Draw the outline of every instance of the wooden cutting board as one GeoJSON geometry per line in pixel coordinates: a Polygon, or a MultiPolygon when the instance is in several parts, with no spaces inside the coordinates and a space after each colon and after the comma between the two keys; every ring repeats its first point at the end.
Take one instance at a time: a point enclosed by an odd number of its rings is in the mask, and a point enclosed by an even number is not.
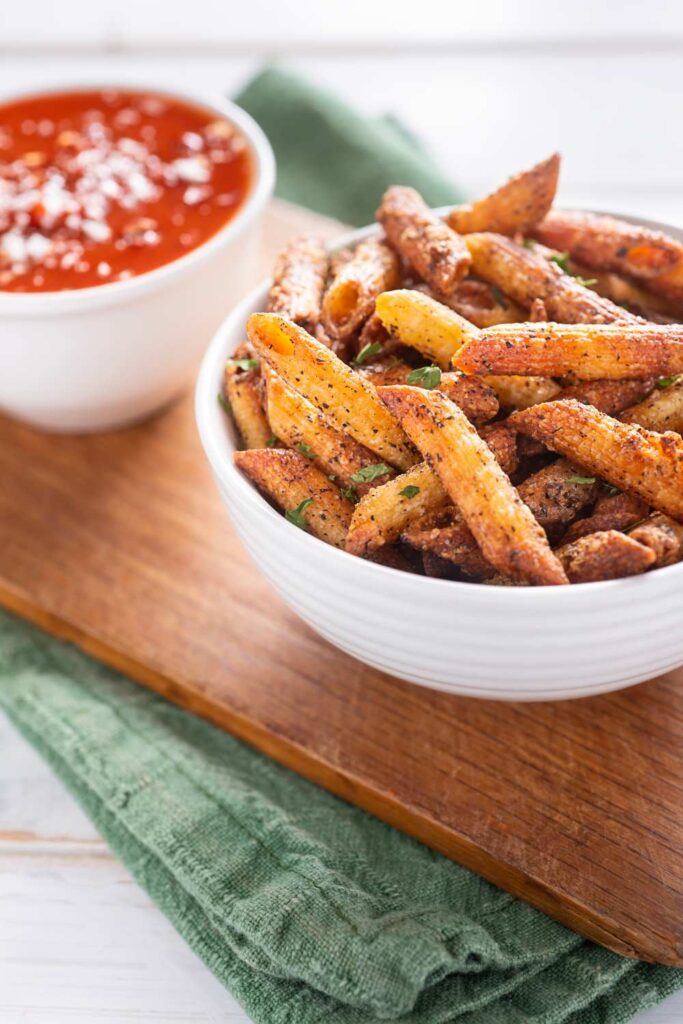
{"type": "MultiPolygon", "coordinates": [[[[84,438],[47,436],[0,417],[0,603],[44,628],[66,638],[179,704],[206,717],[286,765],[467,866],[595,940],[627,955],[683,966],[683,671],[620,693],[577,701],[541,704],[502,704],[454,697],[405,684],[363,666],[328,645],[294,617],[258,575],[234,536],[213,484],[198,441],[189,394],[173,408],[144,425],[118,433],[84,438]]],[[[339,226],[278,203],[270,213],[265,257],[302,224],[333,235],[339,226]]]]}

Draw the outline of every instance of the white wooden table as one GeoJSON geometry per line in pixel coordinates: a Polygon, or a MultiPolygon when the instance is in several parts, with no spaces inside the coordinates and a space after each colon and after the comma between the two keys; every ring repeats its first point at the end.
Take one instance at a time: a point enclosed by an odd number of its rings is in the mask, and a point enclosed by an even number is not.
{"type": "MultiPolygon", "coordinates": [[[[568,5],[480,0],[475,4],[424,0],[406,17],[406,6],[391,0],[299,0],[278,5],[266,0],[234,5],[205,0],[167,0],[161,26],[156,0],[104,2],[34,0],[33,4],[0,4],[0,95],[49,82],[124,80],[172,86],[179,81],[230,94],[268,57],[277,56],[293,68],[325,84],[370,114],[393,111],[422,136],[427,146],[468,192],[474,195],[557,148],[564,153],[561,201],[683,223],[683,136],[679,125],[683,94],[683,9],[673,0],[601,5],[585,0],[568,5]]],[[[0,1021],[10,1024],[131,1024],[138,1021],[180,1024],[247,1022],[245,1014],[194,956],[109,851],[49,769],[0,716],[0,1021]]],[[[682,1024],[683,994],[639,1017],[636,1024],[682,1024]]]]}

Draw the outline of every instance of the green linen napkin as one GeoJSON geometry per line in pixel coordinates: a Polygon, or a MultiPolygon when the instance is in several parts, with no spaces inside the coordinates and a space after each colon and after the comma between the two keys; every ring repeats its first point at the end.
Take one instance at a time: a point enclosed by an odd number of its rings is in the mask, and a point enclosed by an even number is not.
{"type": "MultiPolygon", "coordinates": [[[[683,971],[625,960],[587,941],[471,873],[273,763],[221,731],[167,703],[70,647],[0,612],[0,704],[80,801],[106,840],[199,956],[260,1024],[370,1024],[377,1021],[430,1024],[619,1024],[683,986],[683,971]]],[[[272,95],[304,133],[311,112],[324,108],[335,147],[306,171],[323,207],[325,181],[337,203],[340,166],[361,168],[370,160],[378,193],[392,178],[390,161],[379,175],[381,138],[359,119],[289,76],[270,70],[247,89],[245,101],[252,110],[265,109],[272,95]],[[355,144],[352,162],[342,141],[352,124],[360,124],[365,147],[355,144]],[[336,109],[341,127],[334,131],[336,109]]],[[[274,138],[285,182],[290,159],[274,138]]],[[[427,172],[424,158],[414,158],[421,169],[420,188],[427,172]]],[[[352,220],[348,212],[329,205],[325,210],[352,220]]],[[[270,117],[262,116],[267,133],[271,133],[270,117]]]]}

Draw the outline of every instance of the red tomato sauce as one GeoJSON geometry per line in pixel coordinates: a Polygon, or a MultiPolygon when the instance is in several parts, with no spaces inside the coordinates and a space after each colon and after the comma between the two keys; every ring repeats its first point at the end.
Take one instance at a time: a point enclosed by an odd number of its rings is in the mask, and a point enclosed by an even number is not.
{"type": "Polygon", "coordinates": [[[201,245],[234,217],[250,191],[253,174],[252,161],[246,140],[232,124],[215,114],[176,99],[152,93],[111,90],[65,93],[33,97],[0,105],[0,290],[16,292],[45,292],[85,288],[135,277],[171,262],[201,245]]]}

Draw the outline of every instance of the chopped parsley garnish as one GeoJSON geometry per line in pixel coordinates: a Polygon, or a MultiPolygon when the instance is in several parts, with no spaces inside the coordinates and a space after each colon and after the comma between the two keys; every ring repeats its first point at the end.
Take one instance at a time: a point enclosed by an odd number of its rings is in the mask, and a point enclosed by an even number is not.
{"type": "Polygon", "coordinates": [[[307,530],[307,525],[302,513],[313,503],[313,498],[309,498],[303,500],[295,509],[285,510],[285,518],[291,523],[302,529],[307,530]]]}
{"type": "Polygon", "coordinates": [[[441,380],[442,373],[439,367],[434,365],[431,365],[418,368],[410,372],[407,378],[407,383],[417,385],[429,390],[433,389],[438,386],[441,380]]]}
{"type": "Polygon", "coordinates": [[[570,273],[568,268],[569,254],[568,250],[563,252],[554,254],[550,257],[550,261],[553,262],[557,265],[566,273],[570,273]]]}
{"type": "Polygon", "coordinates": [[[336,481],[337,477],[336,475],[332,474],[333,475],[328,475],[328,479],[332,482],[336,481]]]}
{"type": "Polygon", "coordinates": [[[271,448],[277,447],[278,443],[278,438],[274,435],[268,439],[266,443],[266,447],[271,448]]]}
{"type": "Polygon", "coordinates": [[[316,456],[310,446],[302,442],[297,445],[298,451],[302,454],[307,458],[314,460],[316,456]]]}
{"type": "Polygon", "coordinates": [[[420,487],[413,485],[409,485],[399,492],[401,497],[402,496],[409,499],[415,497],[420,491],[420,487]]]}
{"type": "Polygon", "coordinates": [[[582,286],[586,287],[590,287],[598,282],[596,278],[585,278],[578,274],[573,275],[575,282],[582,286]]]}
{"type": "Polygon", "coordinates": [[[226,362],[228,367],[244,370],[249,370],[259,368],[259,360],[256,358],[240,358],[238,359],[230,359],[226,362]]]}
{"type": "Polygon", "coordinates": [[[223,411],[230,415],[232,414],[232,410],[229,402],[226,396],[221,392],[217,393],[217,400],[223,411]]]}
{"type": "Polygon", "coordinates": [[[619,494],[620,492],[619,488],[605,482],[604,487],[606,492],[609,496],[613,496],[619,494]]]}
{"type": "Polygon", "coordinates": [[[343,497],[355,504],[359,501],[359,496],[356,488],[352,486],[347,488],[341,488],[340,491],[343,497]]]}
{"type": "Polygon", "coordinates": [[[367,343],[361,350],[360,350],[355,358],[351,361],[351,365],[356,367],[361,365],[369,358],[381,352],[383,348],[383,344],[379,342],[367,343]]]}
{"type": "Polygon", "coordinates": [[[383,463],[378,463],[363,467],[355,473],[351,475],[351,480],[357,483],[364,483],[371,482],[380,477],[392,471],[390,466],[383,463]]]}
{"type": "Polygon", "coordinates": [[[656,383],[658,389],[664,390],[668,388],[675,383],[681,378],[681,374],[676,374],[669,376],[660,378],[656,383]]]}
{"type": "Polygon", "coordinates": [[[501,291],[496,285],[490,285],[490,291],[497,303],[503,310],[507,310],[509,308],[509,304],[503,293],[501,291]]]}
{"type": "Polygon", "coordinates": [[[530,238],[525,238],[522,243],[523,247],[527,249],[533,249],[535,245],[535,240],[530,238]]]}
{"type": "Polygon", "coordinates": [[[567,482],[573,484],[587,485],[591,485],[596,483],[596,478],[584,476],[575,475],[567,478],[567,482]]]}

